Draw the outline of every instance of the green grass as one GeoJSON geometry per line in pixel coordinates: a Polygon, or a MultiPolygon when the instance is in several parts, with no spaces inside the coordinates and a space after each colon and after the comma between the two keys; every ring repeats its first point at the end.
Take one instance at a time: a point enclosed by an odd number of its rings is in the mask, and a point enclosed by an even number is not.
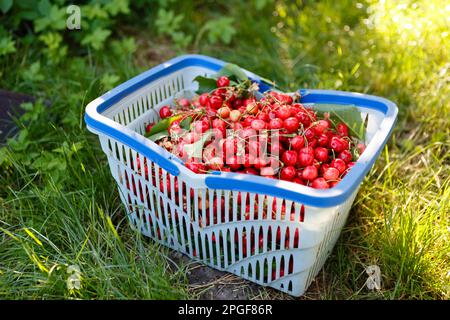
{"type": "MultiPolygon", "coordinates": [[[[304,298],[315,299],[450,299],[450,131],[449,40],[448,9],[435,10],[432,6],[441,7],[440,1],[418,1],[418,7],[404,10],[388,3],[383,5],[372,1],[357,7],[353,1],[290,2],[278,1],[255,13],[250,5],[231,1],[219,9],[227,13],[227,7],[238,22],[238,32],[231,45],[209,45],[201,41],[197,47],[186,50],[212,55],[237,64],[275,81],[287,90],[310,87],[363,92],[383,96],[397,103],[400,113],[392,138],[361,187],[347,224],[331,256],[304,298]],[[372,293],[365,286],[367,265],[380,265],[382,276],[382,290],[372,293]]],[[[0,59],[0,87],[29,93],[52,101],[52,108],[36,107],[19,121],[22,133],[0,152],[0,298],[91,298],[104,299],[149,298],[155,299],[197,297],[188,285],[184,269],[175,270],[164,249],[134,233],[128,225],[112,178],[96,137],[87,131],[82,120],[85,105],[110,87],[180,52],[164,38],[153,38],[154,31],[137,31],[138,27],[126,29],[137,39],[139,46],[133,57],[111,52],[71,58],[61,65],[48,64],[32,45],[22,44],[21,54],[0,59]],[[68,265],[79,265],[82,275],[81,290],[68,290],[66,283],[68,265]],[[40,77],[23,75],[37,59],[41,61],[40,77]],[[117,76],[116,82],[104,77],[105,73],[117,76]]],[[[183,5],[183,11],[195,20],[212,8],[183,5]]],[[[254,298],[291,298],[269,289],[261,289],[254,298]]]]}

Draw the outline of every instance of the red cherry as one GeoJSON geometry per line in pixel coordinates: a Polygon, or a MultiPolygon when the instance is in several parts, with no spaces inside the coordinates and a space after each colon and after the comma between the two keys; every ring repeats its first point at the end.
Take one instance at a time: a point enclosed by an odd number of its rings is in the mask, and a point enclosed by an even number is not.
{"type": "Polygon", "coordinates": [[[209,107],[211,107],[213,109],[218,109],[222,106],[223,102],[223,100],[220,96],[214,95],[213,96],[209,98],[209,107]]]}
{"type": "Polygon", "coordinates": [[[159,111],[160,118],[162,119],[170,117],[172,114],[172,112],[169,106],[163,106],[159,111]]]}
{"type": "Polygon", "coordinates": [[[261,112],[257,115],[257,119],[261,120],[265,122],[269,122],[270,120],[269,114],[266,112],[261,112]]]}
{"type": "Polygon", "coordinates": [[[330,167],[325,170],[324,170],[323,174],[323,178],[326,180],[331,180],[333,181],[338,179],[340,174],[339,170],[334,167],[330,167]]]}
{"type": "Polygon", "coordinates": [[[343,145],[344,150],[348,150],[350,146],[349,141],[346,139],[341,139],[341,142],[343,145]]]}
{"type": "Polygon", "coordinates": [[[319,170],[321,166],[321,163],[317,160],[315,159],[313,162],[313,166],[314,166],[319,170]]]}
{"type": "Polygon", "coordinates": [[[318,178],[313,181],[311,186],[314,188],[319,189],[328,189],[330,187],[326,180],[325,179],[321,177],[322,178],[318,178]]]}
{"type": "Polygon", "coordinates": [[[349,130],[347,125],[343,123],[338,123],[336,127],[336,131],[337,131],[339,135],[344,136],[348,136],[349,130]]]}
{"type": "Polygon", "coordinates": [[[226,156],[229,157],[236,154],[237,150],[237,142],[236,138],[234,138],[228,137],[230,138],[226,138],[223,144],[223,150],[226,156]]]}
{"type": "Polygon", "coordinates": [[[255,137],[257,133],[256,134],[256,130],[250,127],[246,127],[242,132],[240,132],[239,136],[244,139],[246,139],[251,137],[255,137]]]}
{"type": "Polygon", "coordinates": [[[210,126],[208,122],[199,120],[193,123],[193,131],[199,133],[203,133],[210,129],[210,126]]]}
{"type": "Polygon", "coordinates": [[[191,104],[192,103],[188,100],[190,99],[182,98],[178,100],[178,104],[182,107],[186,108],[190,106],[191,104]]]}
{"type": "Polygon", "coordinates": [[[313,129],[309,128],[310,129],[306,129],[304,133],[306,139],[309,141],[315,138],[315,134],[313,129]]]}
{"type": "Polygon", "coordinates": [[[350,151],[349,150],[345,150],[340,153],[339,152],[338,158],[342,159],[343,160],[347,163],[351,162],[353,157],[350,151]]]}
{"type": "Polygon", "coordinates": [[[206,109],[206,113],[208,117],[213,118],[217,116],[217,110],[207,106],[206,109]]]}
{"type": "MultiPolygon", "coordinates": [[[[235,123],[231,123],[231,129],[235,132],[240,132],[244,129],[241,123],[239,122],[233,122],[235,123]]],[[[230,119],[232,119],[232,115],[234,111],[238,111],[237,110],[233,110],[230,114],[230,119]]]]}
{"type": "Polygon", "coordinates": [[[317,120],[317,116],[314,110],[309,108],[305,108],[305,110],[309,116],[310,118],[313,122],[317,120]]]}
{"type": "Polygon", "coordinates": [[[282,158],[283,163],[288,166],[295,166],[297,162],[297,152],[293,150],[288,150],[283,153],[282,158]]]}
{"type": "Polygon", "coordinates": [[[185,164],[186,167],[192,171],[196,173],[203,173],[207,170],[206,169],[205,165],[192,159],[189,159],[185,164]]]}
{"type": "Polygon", "coordinates": [[[258,130],[262,130],[266,128],[266,123],[262,120],[256,119],[252,121],[251,126],[253,129],[258,130]]]}
{"type": "Polygon", "coordinates": [[[250,127],[252,123],[256,118],[254,116],[250,115],[248,116],[246,116],[242,123],[244,127],[250,127]]]}
{"type": "Polygon", "coordinates": [[[245,99],[243,102],[243,106],[245,107],[249,104],[254,103],[257,101],[253,98],[247,98],[249,99],[245,99]]]}
{"type": "Polygon", "coordinates": [[[222,127],[218,127],[220,128],[213,128],[212,131],[212,137],[215,138],[213,139],[218,141],[220,140],[224,137],[226,136],[226,129],[222,127]]]}
{"type": "Polygon", "coordinates": [[[276,170],[278,170],[281,166],[282,164],[280,160],[276,158],[272,157],[270,158],[269,159],[269,166],[270,166],[276,170]]]}
{"type": "Polygon", "coordinates": [[[299,122],[297,118],[293,117],[290,117],[285,120],[283,125],[287,132],[290,133],[296,132],[299,128],[299,122]]]}
{"type": "Polygon", "coordinates": [[[342,139],[336,137],[331,138],[329,145],[334,151],[339,153],[340,152],[344,150],[345,150],[345,146],[342,139]]]}
{"type": "Polygon", "coordinates": [[[227,92],[228,91],[224,88],[219,88],[212,91],[211,95],[213,96],[217,96],[223,99],[224,99],[227,92]]]}
{"type": "Polygon", "coordinates": [[[286,106],[282,106],[276,110],[276,113],[277,117],[283,120],[285,120],[290,117],[291,113],[290,114],[290,109],[286,106]]]}
{"type": "Polygon", "coordinates": [[[195,132],[189,132],[183,137],[183,141],[188,144],[191,144],[199,140],[200,138],[199,134],[195,132]]]}
{"type": "Polygon", "coordinates": [[[319,120],[315,125],[313,128],[316,135],[320,135],[325,132],[325,130],[329,127],[329,123],[325,120],[319,120]]]}
{"type": "Polygon", "coordinates": [[[222,128],[226,129],[226,122],[224,120],[217,118],[213,120],[212,125],[213,128],[222,128]]]}
{"type": "Polygon", "coordinates": [[[299,151],[299,153],[307,153],[312,155],[313,157],[314,155],[314,149],[312,147],[308,146],[308,147],[301,148],[299,151]]]}
{"type": "Polygon", "coordinates": [[[295,183],[303,185],[305,185],[305,183],[301,178],[295,177],[292,181],[295,183]]]}
{"type": "Polygon", "coordinates": [[[299,152],[298,155],[298,164],[302,167],[304,167],[312,165],[314,161],[314,155],[313,155],[309,153],[299,152]]]}
{"type": "Polygon", "coordinates": [[[315,156],[316,159],[321,162],[327,162],[328,160],[328,150],[325,148],[321,147],[317,147],[314,152],[315,156]]]}
{"type": "MultiPolygon", "coordinates": [[[[261,168],[260,169],[260,175],[263,176],[267,177],[271,177],[275,175],[275,170],[271,167],[263,167],[261,168]]],[[[256,165],[255,166],[256,168],[256,165]]]]}
{"type": "Polygon", "coordinates": [[[318,143],[318,140],[314,138],[308,141],[308,147],[310,147],[314,149],[314,147],[315,149],[318,143]]]}
{"type": "Polygon", "coordinates": [[[299,122],[303,124],[304,127],[309,127],[311,124],[312,123],[310,115],[305,111],[302,111],[298,113],[294,116],[299,120],[299,122]]]}
{"type": "Polygon", "coordinates": [[[319,146],[324,147],[326,147],[328,145],[329,139],[327,135],[326,134],[322,134],[318,137],[317,141],[319,146]]]}
{"type": "Polygon", "coordinates": [[[230,157],[226,160],[226,163],[231,169],[235,171],[239,169],[241,166],[241,165],[237,156],[235,155],[234,155],[230,157]]]}
{"type": "Polygon", "coordinates": [[[270,129],[276,130],[277,129],[281,129],[283,126],[283,120],[279,118],[275,118],[275,119],[270,120],[269,125],[270,129]]]}
{"type": "Polygon", "coordinates": [[[232,104],[233,108],[237,109],[238,108],[242,106],[243,106],[243,101],[241,99],[237,99],[233,101],[232,104]]]}
{"type": "Polygon", "coordinates": [[[330,165],[326,163],[323,163],[321,166],[319,171],[320,175],[324,176],[323,175],[324,173],[330,166],[330,165]]]}
{"type": "Polygon", "coordinates": [[[260,169],[266,166],[267,166],[268,162],[267,159],[260,157],[256,157],[258,158],[255,158],[254,162],[254,166],[256,169],[260,169]]]}
{"type": "Polygon", "coordinates": [[[337,181],[333,181],[329,182],[330,188],[334,187],[340,182],[340,178],[339,177],[337,181]]]}
{"type": "Polygon", "coordinates": [[[296,175],[296,171],[294,167],[292,166],[285,166],[287,167],[283,167],[282,171],[281,169],[280,177],[283,181],[284,180],[290,181],[294,179],[296,175]]]}
{"type": "Polygon", "coordinates": [[[302,109],[294,104],[295,105],[290,106],[290,108],[291,116],[295,117],[298,113],[302,111],[302,109]]]}
{"type": "Polygon", "coordinates": [[[303,137],[303,136],[298,135],[298,136],[293,137],[290,142],[291,144],[292,149],[297,150],[299,150],[304,147],[305,141],[303,137]]]}
{"type": "Polygon", "coordinates": [[[245,168],[248,168],[252,167],[255,161],[255,157],[252,155],[247,153],[247,154],[244,155],[244,162],[243,164],[245,168]]]}
{"type": "Polygon", "coordinates": [[[209,102],[209,97],[208,93],[204,93],[200,95],[198,100],[201,106],[207,106],[209,102]]]}
{"type": "Polygon", "coordinates": [[[333,159],[330,165],[335,168],[339,170],[340,174],[341,174],[346,170],[346,166],[345,162],[341,159],[337,158],[339,159],[333,159]]]}
{"type": "Polygon", "coordinates": [[[248,152],[253,155],[256,156],[260,156],[262,155],[264,151],[262,147],[260,142],[255,140],[251,140],[248,144],[248,152]]]}
{"type": "Polygon", "coordinates": [[[233,106],[230,104],[237,98],[235,94],[233,93],[229,94],[231,93],[229,92],[228,91],[226,101],[229,105],[229,107],[233,106]]]}
{"type": "Polygon", "coordinates": [[[169,133],[173,130],[178,130],[176,129],[180,128],[180,122],[182,121],[178,120],[173,121],[171,124],[170,124],[168,129],[166,129],[170,132],[169,133]]]}
{"type": "Polygon", "coordinates": [[[302,173],[302,177],[303,179],[311,181],[317,178],[318,175],[318,171],[316,167],[314,166],[306,166],[302,173]]]}
{"type": "Polygon", "coordinates": [[[293,100],[294,99],[290,96],[286,94],[278,94],[278,100],[283,103],[286,104],[292,104],[293,100]]]}
{"type": "Polygon", "coordinates": [[[271,111],[267,114],[269,115],[269,119],[271,120],[276,118],[276,113],[273,111],[271,111]]]}
{"type": "Polygon", "coordinates": [[[230,81],[227,76],[222,76],[218,78],[216,82],[217,86],[217,87],[221,88],[219,87],[228,87],[230,85],[230,81]]]}
{"type": "Polygon", "coordinates": [[[347,169],[351,169],[355,164],[355,162],[349,162],[347,165],[347,169]]]}
{"type": "Polygon", "coordinates": [[[362,143],[359,143],[357,146],[360,156],[365,150],[366,148],[366,145],[362,143]]]}
{"type": "Polygon", "coordinates": [[[273,143],[270,145],[270,149],[271,155],[275,156],[279,156],[279,155],[283,154],[284,150],[283,146],[280,143],[276,142],[277,143],[273,143]]]}

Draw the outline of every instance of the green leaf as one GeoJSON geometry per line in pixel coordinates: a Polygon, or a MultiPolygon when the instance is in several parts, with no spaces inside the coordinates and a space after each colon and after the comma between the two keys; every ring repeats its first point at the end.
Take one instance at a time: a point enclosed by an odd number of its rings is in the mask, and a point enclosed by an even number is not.
{"type": "Polygon", "coordinates": [[[153,140],[151,141],[155,142],[161,139],[169,136],[168,130],[164,130],[164,131],[159,132],[148,137],[148,139],[153,140]]]}
{"type": "Polygon", "coordinates": [[[20,71],[21,77],[26,81],[33,82],[37,82],[41,81],[45,79],[43,74],[41,72],[41,68],[40,61],[39,61],[32,63],[28,68],[24,68],[24,69],[20,71]]]}
{"type": "Polygon", "coordinates": [[[113,17],[119,14],[119,13],[128,14],[130,13],[130,7],[129,9],[130,4],[128,0],[114,0],[112,1],[108,1],[108,3],[104,6],[105,10],[109,12],[113,17]]]}
{"type": "Polygon", "coordinates": [[[49,13],[51,9],[51,5],[49,1],[50,0],[40,0],[38,4],[38,11],[40,15],[45,15],[49,13]]]}
{"type": "Polygon", "coordinates": [[[197,76],[193,81],[197,81],[199,83],[199,87],[197,91],[196,92],[197,94],[201,94],[207,92],[207,93],[217,88],[216,80],[212,78],[209,78],[201,76],[197,76]]]}
{"type": "Polygon", "coordinates": [[[8,35],[7,37],[0,37],[0,56],[6,55],[9,54],[16,52],[15,43],[11,36],[8,35]]]}
{"type": "Polygon", "coordinates": [[[66,28],[66,12],[64,8],[60,8],[56,5],[52,5],[49,10],[45,15],[34,21],[35,32],[40,32],[44,30],[62,30],[66,28]]]}
{"type": "Polygon", "coordinates": [[[111,32],[112,31],[104,29],[98,28],[91,33],[87,35],[82,39],[81,44],[84,45],[90,45],[95,50],[99,50],[103,48],[104,43],[111,33],[111,32]]]}
{"type": "Polygon", "coordinates": [[[356,136],[359,140],[364,141],[365,137],[367,117],[363,120],[361,113],[355,105],[346,105],[324,104],[317,104],[312,107],[316,111],[322,116],[327,111],[330,115],[331,120],[345,123],[349,128],[352,134],[356,136]]]}
{"type": "Polygon", "coordinates": [[[186,130],[189,130],[190,128],[191,123],[192,121],[192,117],[189,116],[185,118],[180,122],[180,127],[186,130]]]}
{"type": "Polygon", "coordinates": [[[260,11],[260,10],[264,9],[267,5],[272,3],[274,1],[272,0],[255,0],[255,4],[256,10],[260,11]]]}
{"type": "Polygon", "coordinates": [[[13,0],[0,0],[0,9],[4,15],[6,13],[11,9],[13,2],[13,0]]]}
{"type": "Polygon", "coordinates": [[[226,44],[230,43],[233,37],[237,32],[233,25],[235,20],[231,17],[224,17],[214,19],[207,22],[204,26],[205,29],[208,30],[208,40],[210,44],[215,44],[220,41],[226,44]]]}
{"type": "Polygon", "coordinates": [[[181,115],[177,115],[169,118],[164,119],[154,125],[150,131],[144,135],[147,137],[149,137],[155,134],[163,131],[168,129],[171,123],[181,118],[181,115]]]}
{"type": "Polygon", "coordinates": [[[218,73],[219,76],[225,76],[230,77],[235,76],[237,80],[242,80],[240,81],[248,80],[248,78],[244,71],[243,71],[238,65],[230,63],[226,63],[218,73]]]}
{"type": "Polygon", "coordinates": [[[201,158],[202,156],[203,146],[205,142],[209,140],[212,134],[212,130],[208,130],[210,131],[205,132],[198,141],[192,144],[185,144],[184,148],[189,159],[193,157],[196,158],[201,158]]]}
{"type": "Polygon", "coordinates": [[[103,87],[105,90],[109,90],[113,88],[118,82],[120,79],[120,77],[119,76],[114,74],[107,73],[103,75],[100,81],[103,86],[103,87]]]}

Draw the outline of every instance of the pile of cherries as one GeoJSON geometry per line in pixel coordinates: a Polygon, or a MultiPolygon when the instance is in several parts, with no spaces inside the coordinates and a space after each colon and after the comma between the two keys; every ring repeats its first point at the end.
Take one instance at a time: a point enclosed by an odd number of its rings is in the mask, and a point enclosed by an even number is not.
{"type": "MultiPolygon", "coordinates": [[[[217,88],[191,100],[184,98],[177,100],[175,108],[165,106],[160,109],[159,114],[162,119],[174,118],[168,129],[169,137],[156,142],[185,161],[186,167],[196,173],[205,173],[209,171],[233,172],[259,175],[268,178],[280,179],[320,189],[334,187],[354,165],[355,157],[364,151],[365,145],[358,142],[356,138],[350,135],[348,126],[344,123],[335,121],[326,113],[321,117],[312,109],[296,102],[298,97],[272,91],[265,94],[258,100],[252,90],[243,90],[237,85],[230,85],[230,81],[225,75],[216,79],[217,88]],[[203,143],[203,154],[201,158],[194,158],[186,150],[186,146],[199,142],[203,143]],[[212,141],[201,141],[202,135],[211,132],[212,141]],[[190,117],[189,129],[183,128],[183,120],[190,117]]],[[[146,130],[150,131],[153,124],[148,124],[146,130]]]]}

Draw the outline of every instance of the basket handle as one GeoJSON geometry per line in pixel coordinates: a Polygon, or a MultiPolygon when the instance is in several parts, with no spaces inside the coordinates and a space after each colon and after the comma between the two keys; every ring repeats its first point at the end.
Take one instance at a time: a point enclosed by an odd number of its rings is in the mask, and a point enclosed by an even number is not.
{"type": "Polygon", "coordinates": [[[391,101],[381,97],[352,92],[331,90],[309,89],[299,89],[298,92],[301,96],[300,101],[302,103],[311,103],[334,104],[350,104],[377,110],[383,113],[386,118],[396,117],[397,111],[397,106],[391,101]]]}

